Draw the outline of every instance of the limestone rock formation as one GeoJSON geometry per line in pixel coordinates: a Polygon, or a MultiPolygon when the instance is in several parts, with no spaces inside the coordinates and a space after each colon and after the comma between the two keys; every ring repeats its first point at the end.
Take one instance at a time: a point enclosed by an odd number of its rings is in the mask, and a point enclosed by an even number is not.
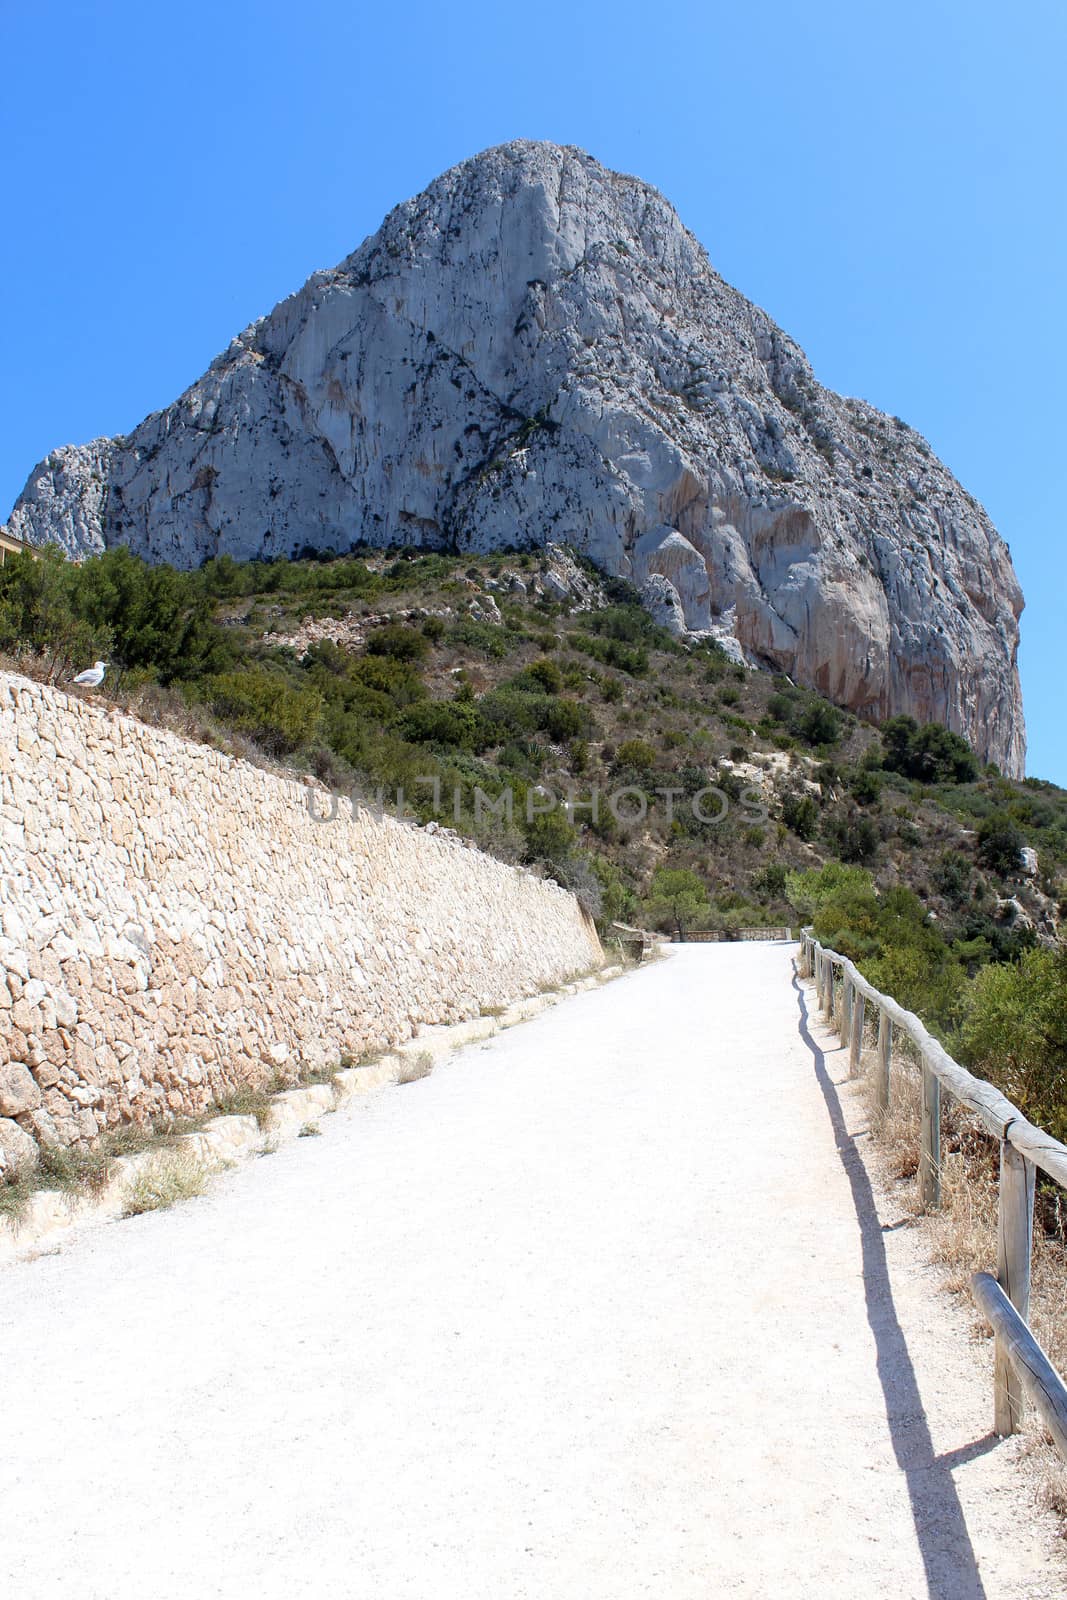
{"type": "Polygon", "coordinates": [[[1023,771],[1024,734],[1016,655],[1022,599],[1006,547],[982,510],[906,424],[819,386],[802,351],[767,315],[718,278],[702,248],[657,191],[570,148],[518,141],[460,164],[390,214],[377,234],[240,335],[176,403],[146,419],[128,438],[57,450],[35,470],[11,517],[11,531],[35,543],[56,539],[74,555],[121,541],[150,558],[187,566],[224,551],[240,558],[394,542],[460,550],[565,542],[647,587],[659,611],[737,643],[755,664],[771,664],[872,719],[903,712],[953,727],[1013,775],[1023,771]]]}

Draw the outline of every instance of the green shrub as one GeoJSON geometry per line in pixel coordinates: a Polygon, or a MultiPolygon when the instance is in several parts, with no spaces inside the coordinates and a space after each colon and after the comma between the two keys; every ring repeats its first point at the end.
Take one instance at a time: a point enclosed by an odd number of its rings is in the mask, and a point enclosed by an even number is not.
{"type": "Polygon", "coordinates": [[[818,940],[852,959],[872,984],[921,1017],[931,1030],[944,1035],[956,1019],[965,981],[963,970],[920,900],[912,891],[897,886],[879,897],[869,882],[864,887],[855,879],[831,890],[816,910],[813,927],[818,940]]]}
{"type": "Polygon", "coordinates": [[[876,825],[870,818],[854,811],[828,816],[823,823],[823,836],[831,849],[845,863],[867,865],[876,859],[880,842],[880,836],[876,825]]]}
{"type": "Polygon", "coordinates": [[[751,881],[753,893],[759,897],[771,900],[780,900],[785,897],[788,870],[784,864],[779,862],[768,862],[755,873],[751,881]]]}
{"type": "Polygon", "coordinates": [[[671,929],[681,938],[687,929],[698,926],[709,917],[711,908],[704,881],[689,869],[661,868],[654,873],[649,892],[644,904],[645,915],[655,926],[671,929]]]}
{"type": "Polygon", "coordinates": [[[524,859],[529,863],[538,862],[558,866],[569,860],[577,844],[577,833],[562,809],[556,809],[545,813],[538,813],[523,822],[523,829],[526,841],[524,859]]]}
{"type": "Polygon", "coordinates": [[[558,664],[548,659],[541,659],[530,666],[521,677],[529,681],[533,686],[549,694],[559,695],[563,689],[563,674],[558,664]]]}
{"type": "Polygon", "coordinates": [[[368,637],[366,645],[367,653],[372,656],[384,656],[400,662],[417,662],[424,659],[428,650],[428,641],[424,632],[420,633],[409,627],[397,624],[387,624],[372,631],[368,637]]]}
{"type": "Polygon", "coordinates": [[[589,735],[592,731],[591,718],[587,708],[575,700],[567,699],[550,700],[541,725],[554,743],[561,743],[589,735]]]}
{"type": "Polygon", "coordinates": [[[972,873],[972,865],[968,857],[958,850],[950,850],[943,853],[931,872],[931,882],[936,891],[953,905],[961,905],[969,898],[972,873]]]}
{"type": "Polygon", "coordinates": [[[997,813],[981,821],[977,831],[977,850],[978,860],[992,871],[1002,876],[1010,876],[1018,871],[1025,839],[1021,831],[1011,817],[1005,813],[997,813]]]}
{"type": "Polygon", "coordinates": [[[626,881],[619,867],[605,856],[593,855],[590,862],[591,868],[600,885],[601,898],[600,922],[603,929],[613,922],[632,923],[638,912],[637,898],[632,888],[626,881]]]}
{"type": "Polygon", "coordinates": [[[369,655],[350,660],[347,672],[351,685],[375,692],[384,698],[384,702],[378,702],[376,708],[386,715],[426,697],[427,691],[416,669],[410,662],[387,655],[369,655]]]}
{"type": "Polygon", "coordinates": [[[619,768],[627,768],[640,773],[648,773],[654,770],[657,764],[656,750],[647,741],[635,738],[623,741],[617,748],[616,763],[619,768]]]}
{"type": "Polygon", "coordinates": [[[948,783],[959,784],[973,782],[980,774],[980,764],[970,747],[962,737],[938,724],[931,723],[920,726],[913,717],[902,715],[888,720],[882,727],[882,759],[884,767],[925,784],[948,783]]]}
{"type": "Polygon", "coordinates": [[[502,659],[511,653],[518,641],[504,628],[498,625],[480,622],[472,618],[464,618],[455,623],[447,632],[446,639],[449,644],[456,646],[465,646],[493,659],[502,659]]]}
{"type": "Polygon", "coordinates": [[[849,780],[849,792],[856,803],[862,806],[878,805],[881,795],[882,781],[876,772],[865,768],[860,768],[853,773],[849,780]]]}
{"type": "Polygon", "coordinates": [[[967,1066],[996,1085],[1017,1104],[1026,1116],[1059,1140],[1067,1139],[1067,949],[1035,949],[1022,955],[1017,964],[985,966],[968,987],[956,1049],[967,1066]]]}
{"type": "Polygon", "coordinates": [[[34,557],[20,553],[0,567],[0,648],[15,651],[28,647],[51,659],[54,670],[63,673],[103,653],[116,667],[137,670],[143,679],[153,677],[165,684],[225,668],[234,659],[230,643],[213,620],[199,574],[183,573],[165,565],[150,566],[121,545],[79,564],[69,563],[57,548],[44,549],[34,557]]]}
{"type": "Polygon", "coordinates": [[[847,894],[873,894],[873,880],[870,873],[860,868],[831,862],[819,868],[787,872],[786,893],[789,901],[804,921],[810,921],[822,906],[832,899],[847,894]]]}
{"type": "Polygon", "coordinates": [[[315,688],[292,689],[279,675],[260,668],[244,668],[217,675],[205,684],[205,697],[213,712],[236,730],[247,735],[268,754],[279,756],[290,754],[314,740],[319,728],[323,707],[322,697],[315,688]]]}
{"type": "Polygon", "coordinates": [[[483,728],[476,707],[470,703],[424,701],[405,712],[399,727],[403,737],[417,743],[432,743],[467,750],[478,748],[483,728]]]}
{"type": "Polygon", "coordinates": [[[836,743],[840,737],[842,726],[841,714],[835,708],[825,701],[813,700],[799,716],[794,725],[794,731],[809,744],[815,746],[827,746],[836,743]]]}
{"type": "Polygon", "coordinates": [[[809,792],[794,791],[783,794],[782,801],[783,821],[802,840],[809,841],[814,837],[818,827],[820,816],[819,804],[809,792]]]}

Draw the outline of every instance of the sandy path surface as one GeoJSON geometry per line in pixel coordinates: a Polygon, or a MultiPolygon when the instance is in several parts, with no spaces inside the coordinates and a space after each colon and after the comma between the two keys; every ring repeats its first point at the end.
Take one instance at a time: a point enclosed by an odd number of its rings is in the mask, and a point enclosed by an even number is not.
{"type": "Polygon", "coordinates": [[[987,1370],[907,1230],[884,1231],[870,1183],[845,1129],[834,1084],[845,1068],[823,1029],[809,1023],[783,946],[692,947],[454,1057],[422,1082],[384,1091],[323,1123],[324,1133],[219,1179],[205,1199],[84,1235],[59,1253],[0,1272],[0,1592],[28,1600],[352,1598],[356,1600],[692,1600],[713,1597],[1045,1597],[1064,1593],[1063,1569],[1008,1444],[991,1441],[987,1370]]]}

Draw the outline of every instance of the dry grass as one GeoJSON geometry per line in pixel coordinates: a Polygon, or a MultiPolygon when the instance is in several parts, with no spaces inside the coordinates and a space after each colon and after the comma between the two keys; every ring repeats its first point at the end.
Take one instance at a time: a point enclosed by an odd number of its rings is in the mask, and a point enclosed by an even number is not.
{"type": "MultiPolygon", "coordinates": [[[[1030,1322],[1036,1337],[1050,1360],[1061,1375],[1067,1374],[1067,1241],[1062,1230],[1057,1234],[1048,1232],[1050,1223],[1047,1213],[1042,1219],[1042,1226],[1035,1226],[1035,1246],[1032,1272],[1030,1322]]],[[[1056,1203],[1063,1201],[1062,1193],[1056,1193],[1056,1203]]]]}
{"type": "Polygon", "coordinates": [[[241,1087],[218,1097],[208,1115],[252,1115],[261,1129],[265,1129],[272,1105],[272,1089],[268,1087],[259,1088],[241,1087]]]}
{"type": "Polygon", "coordinates": [[[917,1173],[919,1162],[919,1125],[921,1105],[921,1086],[918,1074],[908,1065],[894,1058],[891,1070],[890,1105],[884,1110],[878,1106],[875,1073],[867,1070],[864,1080],[870,1128],[879,1145],[888,1171],[894,1179],[902,1182],[913,1179],[917,1173]]]}
{"type": "MultiPolygon", "coordinates": [[[[946,1094],[942,1101],[940,1210],[923,1217],[923,1227],[932,1258],[943,1270],[945,1288],[968,1302],[976,1338],[990,1339],[992,1333],[971,1302],[970,1280],[974,1271],[996,1271],[998,1248],[999,1145],[975,1118],[946,1094]]],[[[869,1125],[888,1176],[900,1186],[896,1196],[906,1211],[920,1215],[917,1181],[920,1140],[921,1082],[917,1057],[908,1040],[894,1040],[890,1108],[883,1113],[876,1103],[876,1058],[869,1054],[864,1060],[869,1125]]],[[[1029,1323],[1037,1340],[1058,1372],[1067,1375],[1067,1198],[1057,1186],[1039,1184],[1036,1206],[1029,1323]]],[[[1030,1410],[1025,1426],[1027,1454],[1040,1472],[1042,1502],[1062,1519],[1067,1534],[1067,1470],[1036,1415],[1030,1410]]]]}
{"type": "Polygon", "coordinates": [[[115,1159],[134,1154],[156,1145],[163,1147],[170,1142],[169,1132],[157,1136],[150,1128],[132,1124],[105,1133],[91,1147],[50,1145],[41,1146],[36,1166],[24,1168],[15,1178],[0,1183],[0,1217],[18,1227],[34,1194],[42,1191],[61,1192],[72,1202],[99,1193],[113,1176],[115,1159]]]}
{"type": "Polygon", "coordinates": [[[125,1199],[124,1215],[133,1216],[169,1207],[179,1202],[201,1195],[207,1186],[208,1174],[202,1163],[185,1150],[164,1150],[153,1157],[137,1174],[129,1186],[125,1199]]]}
{"type": "Polygon", "coordinates": [[[434,1064],[434,1056],[428,1051],[423,1051],[416,1054],[401,1057],[401,1063],[396,1081],[398,1085],[409,1084],[425,1077],[432,1071],[434,1064]]]}
{"type": "Polygon", "coordinates": [[[22,1171],[14,1177],[0,1182],[0,1221],[7,1221],[16,1231],[23,1221],[27,1207],[33,1195],[40,1186],[29,1173],[22,1171]]]}
{"type": "MultiPolygon", "coordinates": [[[[941,1209],[929,1218],[931,1252],[934,1260],[945,1269],[945,1286],[956,1295],[969,1296],[971,1275],[977,1271],[996,1271],[998,1189],[995,1147],[985,1134],[955,1106],[946,1111],[941,1164],[941,1209]],[[954,1149],[951,1124],[957,1124],[954,1149]]],[[[976,1325],[985,1337],[989,1331],[976,1312],[976,1325]]]]}

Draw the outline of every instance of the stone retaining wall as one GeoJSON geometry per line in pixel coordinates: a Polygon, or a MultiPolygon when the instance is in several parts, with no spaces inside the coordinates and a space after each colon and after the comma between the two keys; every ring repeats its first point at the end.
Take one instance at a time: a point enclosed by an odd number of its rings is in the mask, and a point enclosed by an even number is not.
{"type": "Polygon", "coordinates": [[[399,1043],[421,1025],[457,1022],[598,966],[603,958],[594,928],[569,893],[444,835],[342,806],[338,821],[312,821],[305,786],[295,777],[272,773],[21,677],[0,673],[0,1159],[33,1158],[29,1139],[67,1144],[91,1140],[106,1127],[196,1113],[241,1085],[256,1085],[399,1043]]]}

